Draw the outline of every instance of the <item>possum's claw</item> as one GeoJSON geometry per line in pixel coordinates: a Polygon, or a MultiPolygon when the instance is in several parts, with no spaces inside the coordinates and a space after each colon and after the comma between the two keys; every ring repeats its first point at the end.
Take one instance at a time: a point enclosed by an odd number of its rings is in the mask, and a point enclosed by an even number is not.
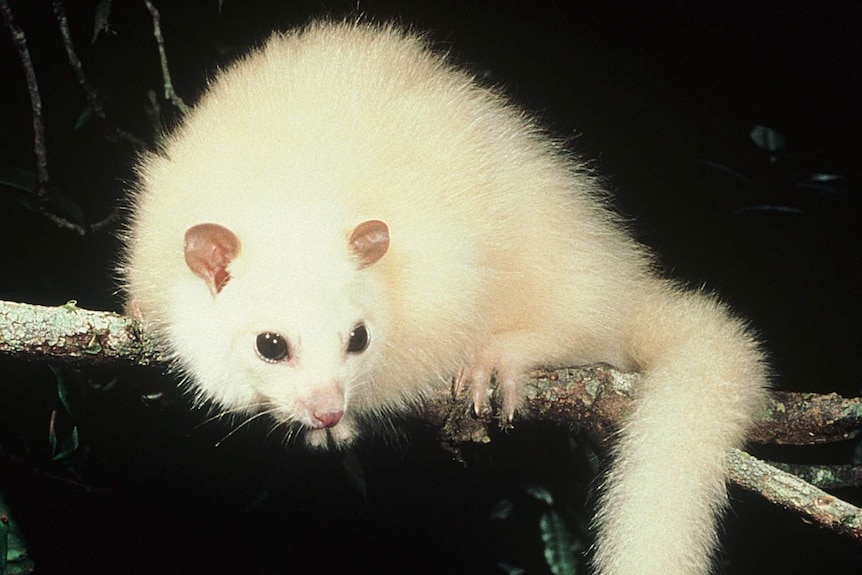
{"type": "Polygon", "coordinates": [[[455,398],[459,397],[469,383],[471,389],[472,395],[473,410],[476,415],[481,417],[490,414],[492,411],[489,398],[490,382],[490,373],[477,368],[469,369],[464,367],[454,379],[452,393],[455,398]]]}
{"type": "Polygon", "coordinates": [[[509,375],[497,376],[497,387],[502,396],[502,412],[507,422],[511,423],[514,418],[515,413],[522,401],[520,384],[517,376],[509,375]]]}
{"type": "Polygon", "coordinates": [[[471,387],[473,400],[473,409],[475,414],[480,417],[488,415],[492,412],[490,401],[490,393],[491,387],[490,385],[491,373],[480,368],[472,371],[472,383],[471,387]]]}
{"type": "Polygon", "coordinates": [[[457,375],[453,378],[452,393],[452,397],[456,399],[460,396],[467,384],[468,377],[466,368],[462,368],[457,375]]]}

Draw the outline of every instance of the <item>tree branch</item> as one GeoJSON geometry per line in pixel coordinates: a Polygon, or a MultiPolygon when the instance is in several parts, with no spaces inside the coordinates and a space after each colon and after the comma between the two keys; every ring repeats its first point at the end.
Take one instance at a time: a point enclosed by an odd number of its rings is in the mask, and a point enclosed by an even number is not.
{"type": "Polygon", "coordinates": [[[143,365],[163,365],[167,363],[166,355],[158,348],[155,340],[142,332],[139,323],[125,316],[109,312],[96,312],[77,308],[74,301],[58,307],[49,307],[0,301],[0,355],[9,355],[32,361],[47,361],[54,364],[76,367],[89,366],[115,367],[132,364],[143,365]]]}
{"type": "Polygon", "coordinates": [[[104,105],[95,88],[88,80],[84,71],[83,66],[77,54],[68,22],[63,1],[59,0],[52,0],[52,7],[59,27],[67,57],[68,62],[74,73],[77,80],[83,91],[90,109],[97,119],[107,139],[112,142],[122,140],[139,149],[146,148],[146,142],[126,131],[121,129],[109,121],[104,105]]]}
{"type": "MultiPolygon", "coordinates": [[[[167,353],[159,348],[155,339],[144,332],[136,320],[116,313],[84,310],[72,304],[52,307],[0,301],[0,354],[70,366],[167,365],[167,353]]],[[[527,400],[520,417],[546,420],[561,424],[576,423],[596,440],[603,441],[612,433],[630,405],[632,388],[638,377],[637,373],[623,373],[606,365],[548,370],[542,369],[533,371],[527,390],[527,400]]],[[[840,441],[855,437],[862,428],[862,398],[847,399],[836,394],[822,395],[775,391],[760,417],[758,427],[749,434],[751,442],[796,445],[809,445],[840,441]]],[[[465,402],[461,410],[466,418],[461,418],[447,396],[427,403],[424,415],[429,421],[444,426],[453,441],[483,441],[482,433],[476,426],[485,426],[493,420],[477,418],[465,402]]]]}
{"type": "Polygon", "coordinates": [[[781,470],[750,455],[735,449],[729,456],[729,467],[731,480],[745,489],[759,494],[772,503],[797,512],[820,525],[862,541],[862,510],[819,489],[801,478],[781,470]]]}
{"type": "MultiPolygon", "coordinates": [[[[48,307],[0,301],[0,355],[72,366],[168,365],[168,355],[136,320],[113,313],[83,310],[71,303],[57,307],[48,307]]],[[[631,406],[633,388],[639,376],[599,365],[551,370],[540,369],[531,373],[524,407],[519,413],[520,418],[541,420],[578,428],[600,443],[607,443],[631,406]]],[[[774,392],[750,437],[752,442],[806,445],[840,441],[854,437],[862,427],[862,398],[845,399],[835,394],[824,395],[774,392]]],[[[734,451],[729,458],[731,480],[744,488],[759,493],[772,502],[800,513],[824,526],[862,540],[862,510],[827,494],[804,480],[740,451],[734,451]]],[[[440,428],[445,442],[453,446],[469,442],[489,442],[492,426],[497,425],[494,416],[479,417],[473,413],[469,397],[453,398],[447,394],[426,402],[420,417],[440,428]]],[[[841,466],[834,468],[816,468],[805,470],[818,483],[830,485],[853,483],[862,473],[858,467],[841,466]]]]}

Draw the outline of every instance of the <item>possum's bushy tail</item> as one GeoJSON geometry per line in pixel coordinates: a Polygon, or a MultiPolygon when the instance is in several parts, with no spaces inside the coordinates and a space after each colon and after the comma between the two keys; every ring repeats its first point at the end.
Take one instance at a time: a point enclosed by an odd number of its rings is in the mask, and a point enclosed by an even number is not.
{"type": "Polygon", "coordinates": [[[741,446],[766,393],[769,372],[758,344],[743,324],[713,297],[663,284],[634,311],[629,329],[628,350],[642,374],[633,410],[625,420],[614,449],[611,467],[602,489],[595,523],[598,533],[593,562],[597,575],[691,575],[708,573],[716,544],[715,525],[727,500],[725,460],[730,449],[741,446]]]}

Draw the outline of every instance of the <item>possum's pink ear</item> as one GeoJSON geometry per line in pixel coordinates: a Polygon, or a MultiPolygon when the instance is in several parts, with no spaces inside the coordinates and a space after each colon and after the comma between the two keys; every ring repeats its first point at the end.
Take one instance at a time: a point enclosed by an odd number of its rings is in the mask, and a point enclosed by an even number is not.
{"type": "Polygon", "coordinates": [[[239,240],[233,232],[218,224],[206,223],[196,225],[188,229],[185,234],[184,249],[186,263],[195,274],[205,280],[213,296],[219,293],[230,279],[227,266],[236,256],[239,252],[240,245],[239,240]]]}
{"type": "Polygon", "coordinates": [[[357,225],[353,231],[350,238],[350,244],[356,254],[358,255],[360,263],[360,269],[372,265],[383,257],[387,251],[389,246],[389,231],[387,226],[384,222],[377,220],[370,220],[357,225]]]}

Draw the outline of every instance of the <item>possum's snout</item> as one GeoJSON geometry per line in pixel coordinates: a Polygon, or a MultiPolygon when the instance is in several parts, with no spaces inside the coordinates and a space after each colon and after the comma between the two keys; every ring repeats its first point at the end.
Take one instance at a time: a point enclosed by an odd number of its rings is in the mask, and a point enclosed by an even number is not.
{"type": "Polygon", "coordinates": [[[331,411],[320,414],[316,413],[313,414],[313,421],[314,419],[313,427],[316,429],[329,428],[334,426],[340,422],[344,413],[341,409],[337,411],[331,411]]]}

